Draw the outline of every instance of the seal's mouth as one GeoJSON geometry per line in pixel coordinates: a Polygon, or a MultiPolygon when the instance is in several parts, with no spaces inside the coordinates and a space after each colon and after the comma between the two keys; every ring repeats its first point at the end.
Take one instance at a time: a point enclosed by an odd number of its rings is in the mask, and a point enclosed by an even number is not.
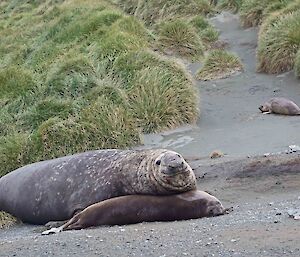
{"type": "Polygon", "coordinates": [[[214,207],[210,209],[208,213],[208,216],[212,217],[225,215],[231,213],[233,211],[233,207],[225,208],[221,205],[219,206],[212,206],[214,207]]]}
{"type": "Polygon", "coordinates": [[[175,176],[179,174],[184,174],[189,172],[189,168],[188,170],[187,167],[183,162],[180,166],[172,167],[174,166],[169,166],[165,169],[161,170],[161,174],[162,173],[168,176],[175,176]]]}

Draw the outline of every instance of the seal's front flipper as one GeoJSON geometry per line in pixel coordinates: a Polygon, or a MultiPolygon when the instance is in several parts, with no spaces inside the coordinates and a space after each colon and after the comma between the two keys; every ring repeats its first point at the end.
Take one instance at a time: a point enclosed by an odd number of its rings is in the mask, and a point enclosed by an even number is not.
{"type": "Polygon", "coordinates": [[[61,232],[63,230],[63,226],[56,228],[52,228],[43,232],[42,231],[42,235],[46,235],[55,234],[61,232]]]}

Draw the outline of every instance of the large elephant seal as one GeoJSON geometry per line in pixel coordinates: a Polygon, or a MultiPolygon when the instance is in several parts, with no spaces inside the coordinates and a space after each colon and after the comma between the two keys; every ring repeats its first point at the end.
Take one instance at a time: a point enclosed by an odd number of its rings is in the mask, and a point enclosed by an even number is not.
{"type": "Polygon", "coordinates": [[[182,156],[175,152],[163,149],[149,150],[110,150],[91,151],[55,159],[31,164],[18,169],[6,175],[0,179],[0,209],[11,214],[25,222],[35,224],[44,224],[49,221],[58,220],[66,220],[70,218],[77,212],[82,210],[88,206],[97,202],[118,196],[134,194],[167,195],[196,189],[196,181],[194,173],[182,156]]]}
{"type": "Polygon", "coordinates": [[[292,101],[288,99],[281,97],[274,97],[276,98],[272,98],[259,107],[259,110],[263,113],[273,113],[285,115],[300,115],[300,108],[292,101]]]}
{"type": "Polygon", "coordinates": [[[93,226],[108,225],[121,225],[145,222],[183,220],[222,215],[226,210],[217,198],[203,191],[194,190],[187,192],[173,195],[163,196],[137,195],[131,195],[118,197],[106,200],[92,205],[77,214],[66,223],[58,228],[53,228],[42,233],[44,235],[63,231],[64,230],[81,229],[93,226]]]}

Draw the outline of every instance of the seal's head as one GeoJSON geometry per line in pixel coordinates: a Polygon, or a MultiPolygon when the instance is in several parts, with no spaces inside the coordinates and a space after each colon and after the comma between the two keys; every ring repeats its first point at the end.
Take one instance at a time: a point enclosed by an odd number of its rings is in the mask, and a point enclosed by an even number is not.
{"type": "Polygon", "coordinates": [[[268,104],[264,104],[260,106],[259,109],[262,113],[265,112],[269,112],[270,110],[270,109],[268,104]]]}
{"type": "Polygon", "coordinates": [[[225,212],[226,211],[222,204],[217,198],[214,197],[212,197],[216,199],[211,199],[209,202],[208,200],[206,204],[207,212],[207,217],[214,216],[216,216],[223,215],[225,212]]]}
{"type": "Polygon", "coordinates": [[[153,171],[153,175],[155,179],[161,186],[169,191],[178,192],[183,192],[191,190],[196,188],[196,181],[194,173],[192,169],[189,165],[184,159],[181,155],[173,151],[165,150],[156,156],[153,160],[153,165],[152,163],[153,171]]]}
{"type": "Polygon", "coordinates": [[[189,172],[189,169],[187,169],[187,164],[181,155],[175,152],[171,151],[167,151],[167,152],[161,154],[156,158],[155,163],[158,167],[160,173],[170,176],[174,176],[180,173],[184,173],[189,172]]]}
{"type": "Polygon", "coordinates": [[[177,197],[182,199],[186,201],[194,203],[194,207],[197,212],[201,214],[197,215],[200,217],[209,217],[222,215],[226,213],[227,209],[225,209],[220,201],[214,196],[204,191],[194,190],[190,191],[189,191],[182,194],[178,194],[177,197]]]}

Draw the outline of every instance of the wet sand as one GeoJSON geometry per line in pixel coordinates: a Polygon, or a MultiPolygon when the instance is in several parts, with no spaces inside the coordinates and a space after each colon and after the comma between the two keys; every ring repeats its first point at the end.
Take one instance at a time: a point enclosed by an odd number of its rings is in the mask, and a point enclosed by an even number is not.
{"type": "MultiPolygon", "coordinates": [[[[238,55],[244,66],[244,72],[225,79],[213,81],[197,81],[196,85],[200,92],[200,118],[195,126],[189,126],[158,134],[144,135],[144,148],[158,148],[163,147],[175,150],[185,155],[193,154],[207,157],[211,151],[218,149],[230,156],[240,156],[261,154],[269,152],[277,152],[286,150],[290,144],[300,144],[300,116],[264,115],[259,112],[258,107],[270,98],[276,96],[288,97],[300,105],[300,80],[296,79],[293,72],[277,75],[268,75],[255,72],[255,54],[257,43],[257,28],[244,29],[239,26],[238,16],[226,12],[211,19],[212,23],[221,31],[220,38],[229,44],[228,50],[238,55]]],[[[187,69],[194,75],[200,65],[200,63],[187,64],[187,69]]]]}

